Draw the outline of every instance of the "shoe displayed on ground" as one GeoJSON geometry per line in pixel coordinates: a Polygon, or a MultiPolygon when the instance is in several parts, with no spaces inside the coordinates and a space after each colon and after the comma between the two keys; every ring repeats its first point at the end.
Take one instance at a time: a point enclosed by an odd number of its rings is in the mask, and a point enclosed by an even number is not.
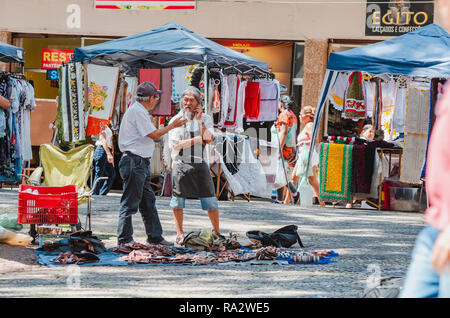
{"type": "Polygon", "coordinates": [[[185,238],[184,234],[181,234],[183,235],[177,236],[175,244],[178,246],[183,246],[183,243],[185,238]]]}

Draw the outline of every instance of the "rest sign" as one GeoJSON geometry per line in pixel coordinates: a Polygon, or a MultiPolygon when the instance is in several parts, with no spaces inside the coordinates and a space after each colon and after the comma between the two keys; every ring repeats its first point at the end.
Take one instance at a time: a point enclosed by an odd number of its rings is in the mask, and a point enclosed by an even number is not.
{"type": "Polygon", "coordinates": [[[48,69],[56,69],[64,63],[68,63],[71,59],[74,52],[74,50],[56,49],[42,49],[41,60],[41,69],[47,70],[48,69]]]}

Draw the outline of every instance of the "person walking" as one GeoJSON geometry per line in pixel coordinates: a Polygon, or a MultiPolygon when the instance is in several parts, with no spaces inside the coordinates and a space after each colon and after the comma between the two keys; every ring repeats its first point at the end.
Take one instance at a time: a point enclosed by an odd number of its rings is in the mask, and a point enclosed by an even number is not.
{"type": "Polygon", "coordinates": [[[218,203],[215,192],[215,188],[211,176],[208,163],[205,161],[204,152],[205,145],[211,143],[214,139],[213,119],[208,115],[203,113],[202,106],[201,92],[195,87],[188,87],[183,93],[181,97],[181,109],[179,113],[172,118],[169,124],[178,120],[185,118],[187,119],[186,125],[169,132],[169,147],[171,151],[172,163],[172,183],[173,187],[170,205],[173,211],[177,234],[176,243],[181,246],[184,240],[183,219],[183,210],[185,207],[185,202],[187,198],[199,198],[200,200],[202,209],[207,211],[215,234],[220,236],[219,225],[219,214],[218,203]]]}
{"type": "MultiPolygon", "coordinates": [[[[429,200],[429,207],[426,211],[425,226],[417,236],[411,260],[400,296],[402,298],[422,298],[435,297],[450,298],[450,198],[448,191],[450,184],[450,151],[445,136],[450,135],[450,85],[447,81],[443,95],[436,106],[436,119],[431,134],[428,149],[426,168],[426,189],[429,200]]],[[[450,32],[450,0],[436,0],[435,5],[446,27],[450,32]]]]}
{"type": "MultiPolygon", "coordinates": [[[[315,109],[311,106],[305,106],[301,108],[300,117],[300,121],[304,126],[297,138],[297,145],[299,148],[299,158],[294,169],[292,182],[295,186],[301,178],[307,178],[317,198],[319,199],[319,183],[317,174],[317,170],[319,163],[319,157],[313,145],[311,149],[311,140],[313,131],[313,125],[315,114],[315,109]],[[311,158],[311,162],[307,170],[308,158],[312,148],[313,153],[311,158]]],[[[325,202],[319,200],[320,206],[325,206],[325,202]]]]}
{"type": "Polygon", "coordinates": [[[171,130],[185,124],[187,120],[180,118],[172,121],[168,126],[158,129],[152,124],[149,113],[154,109],[160,98],[162,91],[158,90],[152,82],[144,82],[137,87],[136,96],[136,102],[125,112],[120,126],[118,143],[120,151],[123,153],[119,163],[119,173],[123,180],[123,194],[120,203],[118,226],[118,245],[130,245],[134,243],[133,236],[132,215],[136,213],[138,209],[141,213],[147,236],[147,243],[154,244],[173,245],[163,238],[161,225],[155,204],[156,199],[150,183],[150,160],[153,154],[155,146],[154,141],[159,139],[171,130]]]}
{"type": "Polygon", "coordinates": [[[110,190],[115,179],[116,174],[114,164],[114,148],[112,140],[112,133],[111,129],[107,126],[105,126],[98,136],[98,139],[95,144],[96,146],[93,159],[94,161],[95,172],[94,183],[98,178],[106,176],[109,178],[106,180],[100,180],[95,187],[93,193],[95,195],[107,195],[110,190]]]}
{"type": "MultiPolygon", "coordinates": [[[[288,181],[292,173],[297,159],[297,149],[295,140],[297,132],[298,121],[296,116],[292,110],[294,103],[290,97],[286,95],[280,96],[279,105],[279,114],[275,123],[271,130],[272,137],[282,150],[279,159],[284,165],[287,179],[288,181]]],[[[291,195],[295,204],[300,196],[295,187],[291,182],[287,182],[287,185],[277,189],[277,203],[290,204],[291,195]]]]}

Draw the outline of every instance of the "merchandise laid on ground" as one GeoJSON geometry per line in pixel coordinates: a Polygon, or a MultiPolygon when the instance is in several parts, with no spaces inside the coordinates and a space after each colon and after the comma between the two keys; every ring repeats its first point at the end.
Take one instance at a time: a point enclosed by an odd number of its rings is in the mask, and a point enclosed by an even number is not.
{"type": "Polygon", "coordinates": [[[448,51],[450,47],[450,38],[447,32],[433,24],[396,38],[339,53],[331,53],[326,72],[314,125],[313,140],[318,140],[320,119],[325,118],[325,126],[322,139],[317,148],[320,158],[319,172],[320,178],[320,199],[327,202],[355,203],[356,200],[365,200],[379,209],[406,211],[422,211],[428,206],[424,187],[425,179],[426,156],[430,132],[434,122],[436,105],[442,95],[445,83],[450,76],[448,65],[448,51]],[[416,42],[421,44],[427,53],[413,49],[416,42]],[[372,135],[364,133],[372,129],[372,135]]]}
{"type": "Polygon", "coordinates": [[[162,245],[157,245],[134,243],[130,245],[107,249],[99,238],[93,235],[91,231],[81,231],[70,234],[68,238],[44,245],[35,251],[39,258],[39,264],[49,266],[56,266],[74,264],[81,265],[114,266],[141,265],[210,265],[214,264],[227,265],[246,264],[250,265],[273,264],[283,265],[308,264],[328,264],[334,262],[338,254],[330,250],[310,250],[303,248],[294,248],[270,246],[264,246],[260,241],[230,233],[229,238],[212,234],[211,230],[204,230],[197,232],[193,232],[187,235],[183,246],[173,247],[162,245]]]}

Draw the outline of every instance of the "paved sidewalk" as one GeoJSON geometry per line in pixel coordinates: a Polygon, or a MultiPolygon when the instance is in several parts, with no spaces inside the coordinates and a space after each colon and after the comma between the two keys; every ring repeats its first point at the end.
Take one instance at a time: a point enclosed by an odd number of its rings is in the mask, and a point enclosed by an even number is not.
{"type": "MultiPolygon", "coordinates": [[[[285,225],[294,224],[298,226],[301,239],[306,247],[312,249],[330,249],[340,254],[336,263],[321,265],[231,265],[183,266],[67,267],[48,267],[37,265],[20,267],[15,271],[0,274],[0,297],[192,297],[196,298],[213,297],[237,298],[242,297],[351,297],[360,297],[367,286],[378,274],[382,277],[405,276],[416,236],[423,226],[423,213],[389,212],[328,207],[307,209],[296,206],[286,206],[255,199],[251,202],[241,200],[219,202],[222,234],[226,235],[230,232],[245,232],[251,230],[271,232],[285,225]],[[79,287],[70,283],[75,274],[80,276],[79,287]]],[[[100,237],[107,247],[114,247],[116,243],[116,229],[120,194],[112,193],[107,196],[99,196],[94,199],[92,225],[94,234],[100,237]]],[[[184,221],[185,232],[211,227],[206,212],[201,211],[199,201],[188,201],[184,221]]],[[[157,205],[166,240],[174,241],[176,233],[168,198],[157,197],[157,205]]],[[[17,211],[17,189],[0,189],[0,212],[17,211]]],[[[136,241],[144,242],[144,229],[139,213],[133,219],[136,241]]],[[[80,214],[86,214],[85,204],[80,210],[80,214]]],[[[22,232],[29,230],[26,225],[22,232]]]]}

